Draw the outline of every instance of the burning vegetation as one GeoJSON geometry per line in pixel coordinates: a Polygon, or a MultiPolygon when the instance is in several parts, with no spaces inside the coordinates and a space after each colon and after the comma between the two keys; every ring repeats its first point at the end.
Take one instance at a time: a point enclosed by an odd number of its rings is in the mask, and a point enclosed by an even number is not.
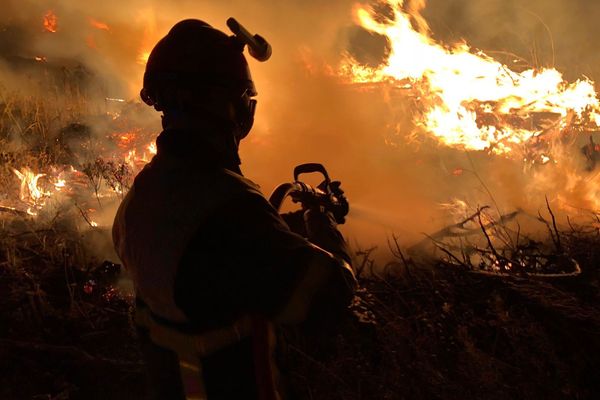
{"type": "MultiPolygon", "coordinates": [[[[600,102],[592,79],[584,77],[569,83],[557,69],[539,67],[515,56],[512,63],[502,62],[464,42],[449,45],[435,39],[422,14],[425,1],[390,0],[354,5],[353,14],[357,26],[382,40],[385,59],[366,63],[347,51],[337,69],[327,65],[327,76],[360,94],[382,96],[390,106],[409,113],[411,125],[392,120],[396,133],[389,146],[427,145],[512,162],[527,172],[528,186],[551,190],[539,211],[517,207],[505,212],[475,168],[453,167],[447,174],[457,180],[474,175],[489,206],[464,200],[460,189],[440,205],[451,222],[440,228],[427,227],[421,241],[407,243],[393,234],[388,243],[389,262],[374,259],[375,249],[356,246],[354,264],[362,287],[350,311],[332,332],[307,332],[308,326],[282,332],[290,344],[284,356],[288,375],[300,398],[352,399],[393,398],[427,399],[482,398],[596,398],[600,392],[600,316],[597,304],[600,299],[600,172],[596,171],[600,149],[594,138],[600,129],[600,102]],[[564,216],[576,209],[577,220],[564,216]]],[[[6,361],[0,370],[8,385],[0,386],[0,398],[144,398],[142,364],[128,316],[133,302],[130,285],[111,248],[110,231],[114,211],[138,173],[157,151],[154,140],[159,121],[135,101],[112,97],[106,90],[89,89],[97,77],[83,63],[62,65],[49,54],[17,58],[12,53],[7,63],[35,62],[34,73],[43,76],[42,90],[31,94],[0,88],[0,291],[0,356],[6,361]]],[[[153,10],[139,12],[143,27],[134,45],[130,62],[144,65],[160,31],[153,10]]],[[[91,32],[85,41],[90,51],[100,54],[99,37],[119,34],[119,25],[108,19],[86,16],[81,18],[91,32]]],[[[50,37],[67,35],[60,15],[49,9],[42,16],[43,35],[50,37]]],[[[319,69],[307,64],[309,77],[319,69]]]]}
{"type": "MultiPolygon", "coordinates": [[[[523,163],[523,169],[531,189],[540,197],[550,194],[553,205],[562,211],[579,214],[584,208],[592,212],[600,206],[599,175],[595,169],[597,153],[593,137],[599,132],[600,114],[600,103],[593,81],[585,76],[573,82],[566,81],[557,69],[546,67],[537,67],[513,55],[512,64],[505,64],[479,50],[471,48],[465,41],[449,45],[435,40],[420,13],[426,2],[383,1],[374,6],[359,4],[354,7],[355,22],[372,35],[377,35],[385,44],[384,60],[376,65],[360,63],[351,53],[347,55],[339,70],[340,76],[354,87],[386,92],[390,105],[411,103],[400,110],[413,114],[412,141],[432,143],[439,146],[470,152],[482,152],[523,163]],[[415,3],[422,4],[415,9],[415,3]]],[[[404,140],[407,126],[399,123],[399,134],[396,142],[404,140]]]]}
{"type": "Polygon", "coordinates": [[[390,14],[384,18],[369,6],[357,5],[354,11],[358,24],[366,30],[383,36],[389,47],[385,62],[375,67],[363,66],[350,56],[342,65],[340,74],[354,83],[383,83],[403,90],[415,99],[415,124],[437,139],[441,144],[467,150],[483,150],[495,154],[505,155],[528,161],[546,163],[551,159],[542,152],[531,160],[523,151],[541,141],[550,141],[553,136],[573,135],[582,131],[593,132],[597,130],[600,119],[600,103],[591,80],[583,78],[573,83],[566,82],[556,69],[521,67],[520,71],[503,64],[482,52],[472,49],[464,42],[448,46],[431,39],[427,24],[421,19],[420,31],[414,27],[414,15],[409,14],[400,0],[385,3],[390,14]]]}

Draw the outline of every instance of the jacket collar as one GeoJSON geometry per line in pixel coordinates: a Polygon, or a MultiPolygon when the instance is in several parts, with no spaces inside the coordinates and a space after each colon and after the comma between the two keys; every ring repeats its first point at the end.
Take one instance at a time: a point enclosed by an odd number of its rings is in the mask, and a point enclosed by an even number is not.
{"type": "Polygon", "coordinates": [[[165,129],[157,138],[156,142],[157,146],[157,154],[160,156],[170,156],[187,162],[191,162],[201,167],[208,168],[225,168],[241,175],[241,171],[239,167],[240,162],[237,149],[228,149],[228,151],[219,148],[206,139],[202,132],[198,132],[175,129],[165,129]]]}

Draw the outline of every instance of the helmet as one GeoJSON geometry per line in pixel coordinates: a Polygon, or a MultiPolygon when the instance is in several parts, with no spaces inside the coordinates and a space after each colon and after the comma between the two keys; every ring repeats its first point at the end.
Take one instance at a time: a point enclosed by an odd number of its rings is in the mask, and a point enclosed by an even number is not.
{"type": "Polygon", "coordinates": [[[188,19],[177,23],[164,38],[159,41],[150,54],[147,64],[140,96],[145,103],[155,107],[158,111],[181,110],[198,105],[203,106],[218,104],[233,104],[235,122],[240,129],[241,139],[247,135],[253,123],[256,100],[252,99],[257,93],[249,71],[248,64],[243,54],[244,45],[235,36],[231,37],[200,20],[188,19]]]}

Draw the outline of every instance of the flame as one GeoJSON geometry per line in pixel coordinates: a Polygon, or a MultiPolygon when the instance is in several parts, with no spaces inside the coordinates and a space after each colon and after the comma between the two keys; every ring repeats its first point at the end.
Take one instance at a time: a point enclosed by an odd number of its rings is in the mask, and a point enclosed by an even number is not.
{"type": "Polygon", "coordinates": [[[136,59],[138,64],[145,66],[149,58],[151,51],[158,40],[157,25],[156,17],[154,9],[144,9],[139,12],[138,16],[138,20],[144,27],[143,37],[140,45],[140,49],[136,59]]]}
{"type": "Polygon", "coordinates": [[[136,142],[138,137],[139,130],[135,129],[131,131],[116,134],[117,144],[122,150],[127,150],[131,149],[136,142]]]}
{"type": "Polygon", "coordinates": [[[66,181],[65,179],[61,179],[59,178],[54,184],[54,186],[56,191],[60,191],[66,187],[66,181]]]}
{"type": "Polygon", "coordinates": [[[156,142],[151,142],[147,147],[148,152],[152,155],[156,155],[157,153],[157,147],[156,142]]]}
{"type": "Polygon", "coordinates": [[[383,64],[375,68],[362,65],[350,56],[343,62],[340,73],[354,83],[384,83],[415,92],[419,102],[419,111],[414,119],[416,125],[445,145],[468,150],[485,150],[492,153],[508,155],[523,145],[539,138],[548,132],[550,125],[553,132],[561,132],[571,125],[584,122],[596,129],[600,121],[600,103],[591,80],[583,78],[573,83],[566,82],[556,69],[533,69],[517,72],[480,51],[473,50],[465,42],[447,46],[438,43],[428,36],[428,29],[415,30],[411,21],[418,17],[403,9],[404,0],[386,0],[393,11],[393,18],[383,20],[376,17],[370,7],[363,5],[355,6],[354,14],[357,21],[366,30],[385,36],[390,46],[389,55],[383,64]],[[543,123],[534,121],[537,114],[546,116],[543,123]]]}
{"type": "Polygon", "coordinates": [[[58,20],[57,17],[52,10],[49,10],[45,15],[43,21],[43,25],[46,31],[52,33],[56,33],[57,31],[58,20]]]}
{"type": "Polygon", "coordinates": [[[138,59],[137,60],[140,65],[146,65],[147,62],[149,58],[151,51],[142,50],[142,51],[138,57],[138,59]]]}
{"type": "Polygon", "coordinates": [[[21,171],[13,169],[14,174],[21,180],[20,191],[20,199],[30,206],[27,211],[28,214],[33,215],[37,215],[36,209],[41,208],[44,204],[46,199],[51,193],[45,191],[38,186],[39,179],[47,175],[44,174],[37,174],[25,166],[21,171]]]}
{"type": "Polygon", "coordinates": [[[131,167],[133,171],[137,171],[151,160],[153,156],[157,154],[157,147],[155,142],[151,142],[153,143],[148,144],[140,154],[135,148],[128,151],[124,158],[125,162],[131,167]]]}

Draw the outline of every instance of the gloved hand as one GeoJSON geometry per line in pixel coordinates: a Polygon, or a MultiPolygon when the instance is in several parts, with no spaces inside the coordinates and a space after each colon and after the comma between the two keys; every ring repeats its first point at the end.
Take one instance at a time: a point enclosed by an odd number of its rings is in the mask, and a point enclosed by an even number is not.
{"type": "Polygon", "coordinates": [[[347,262],[351,262],[349,249],[343,237],[337,228],[337,224],[332,213],[318,208],[313,208],[306,210],[300,210],[293,212],[286,213],[281,215],[282,218],[290,228],[291,231],[306,238],[312,243],[331,253],[341,257],[347,262]]]}
{"type": "Polygon", "coordinates": [[[307,238],[307,233],[305,224],[304,219],[304,210],[298,210],[298,211],[281,214],[282,219],[286,222],[291,231],[303,237],[307,238]]]}
{"type": "Polygon", "coordinates": [[[350,251],[347,244],[339,230],[337,228],[337,224],[332,213],[322,209],[312,208],[305,211],[303,217],[306,230],[306,236],[310,242],[333,254],[342,258],[347,262],[351,263],[350,251]]]}

